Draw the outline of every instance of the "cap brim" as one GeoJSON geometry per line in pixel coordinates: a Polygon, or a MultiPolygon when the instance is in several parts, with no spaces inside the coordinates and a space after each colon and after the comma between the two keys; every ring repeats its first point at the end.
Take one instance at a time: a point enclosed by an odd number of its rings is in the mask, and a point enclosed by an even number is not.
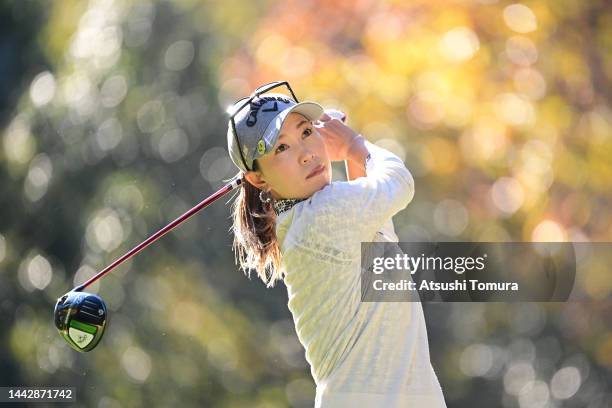
{"type": "Polygon", "coordinates": [[[284,117],[290,113],[298,113],[304,115],[308,120],[315,121],[320,118],[324,111],[323,107],[317,103],[308,101],[306,102],[301,102],[290,108],[284,117]]]}
{"type": "Polygon", "coordinates": [[[301,102],[279,113],[275,119],[270,124],[264,133],[263,139],[266,141],[266,148],[264,154],[256,154],[255,159],[269,152],[273,148],[277,141],[283,124],[287,117],[291,113],[299,113],[311,121],[315,121],[318,120],[324,111],[322,106],[315,102],[306,101],[308,102],[301,102]]]}

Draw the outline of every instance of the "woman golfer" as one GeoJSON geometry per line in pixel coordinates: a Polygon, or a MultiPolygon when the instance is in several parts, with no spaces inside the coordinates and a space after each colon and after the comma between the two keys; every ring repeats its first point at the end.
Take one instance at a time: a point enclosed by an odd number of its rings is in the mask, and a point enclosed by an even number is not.
{"type": "Polygon", "coordinates": [[[361,302],[360,278],[361,270],[361,243],[378,241],[397,242],[391,218],[410,202],[414,194],[414,180],[400,158],[390,152],[373,144],[339,120],[326,115],[319,104],[312,102],[298,102],[287,82],[277,82],[260,87],[249,97],[236,102],[231,108],[228,130],[228,147],[232,161],[243,173],[246,182],[236,197],[233,209],[234,248],[238,262],[245,272],[254,269],[268,287],[283,279],[288,291],[288,304],[316,386],[315,407],[423,407],[430,408],[446,406],[438,380],[430,362],[427,334],[421,302],[361,302]],[[332,181],[331,161],[346,161],[348,181],[332,181]],[[280,86],[288,86],[291,96],[270,92],[280,86]]]}

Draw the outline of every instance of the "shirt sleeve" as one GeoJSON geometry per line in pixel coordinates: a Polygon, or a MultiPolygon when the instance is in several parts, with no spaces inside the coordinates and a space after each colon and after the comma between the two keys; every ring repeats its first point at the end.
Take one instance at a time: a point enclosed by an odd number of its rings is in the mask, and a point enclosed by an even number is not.
{"type": "Polygon", "coordinates": [[[299,219],[309,221],[295,231],[294,239],[304,246],[331,247],[351,252],[360,250],[360,242],[372,242],[376,232],[388,224],[390,218],[408,205],[414,195],[414,182],[413,177],[400,158],[387,150],[365,140],[365,145],[371,157],[366,161],[366,176],[352,180],[333,182],[314,194],[300,209],[299,219]]]}

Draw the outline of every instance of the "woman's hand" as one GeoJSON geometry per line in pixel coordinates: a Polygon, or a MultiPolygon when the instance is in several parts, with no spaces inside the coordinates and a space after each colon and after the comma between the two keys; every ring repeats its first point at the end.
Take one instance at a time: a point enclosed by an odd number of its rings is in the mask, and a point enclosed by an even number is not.
{"type": "Polygon", "coordinates": [[[338,119],[333,119],[325,113],[319,118],[319,122],[315,124],[315,129],[319,132],[323,139],[326,146],[329,157],[331,161],[340,161],[347,160],[349,151],[353,142],[358,136],[358,134],[348,126],[338,119]]]}

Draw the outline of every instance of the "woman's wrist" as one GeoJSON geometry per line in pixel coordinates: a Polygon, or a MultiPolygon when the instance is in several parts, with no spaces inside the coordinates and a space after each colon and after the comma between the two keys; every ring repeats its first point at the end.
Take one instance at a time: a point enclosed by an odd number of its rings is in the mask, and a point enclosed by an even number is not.
{"type": "Polygon", "coordinates": [[[347,160],[351,162],[361,164],[359,165],[364,165],[366,159],[369,153],[365,145],[365,138],[360,134],[353,138],[347,152],[347,160]]]}

